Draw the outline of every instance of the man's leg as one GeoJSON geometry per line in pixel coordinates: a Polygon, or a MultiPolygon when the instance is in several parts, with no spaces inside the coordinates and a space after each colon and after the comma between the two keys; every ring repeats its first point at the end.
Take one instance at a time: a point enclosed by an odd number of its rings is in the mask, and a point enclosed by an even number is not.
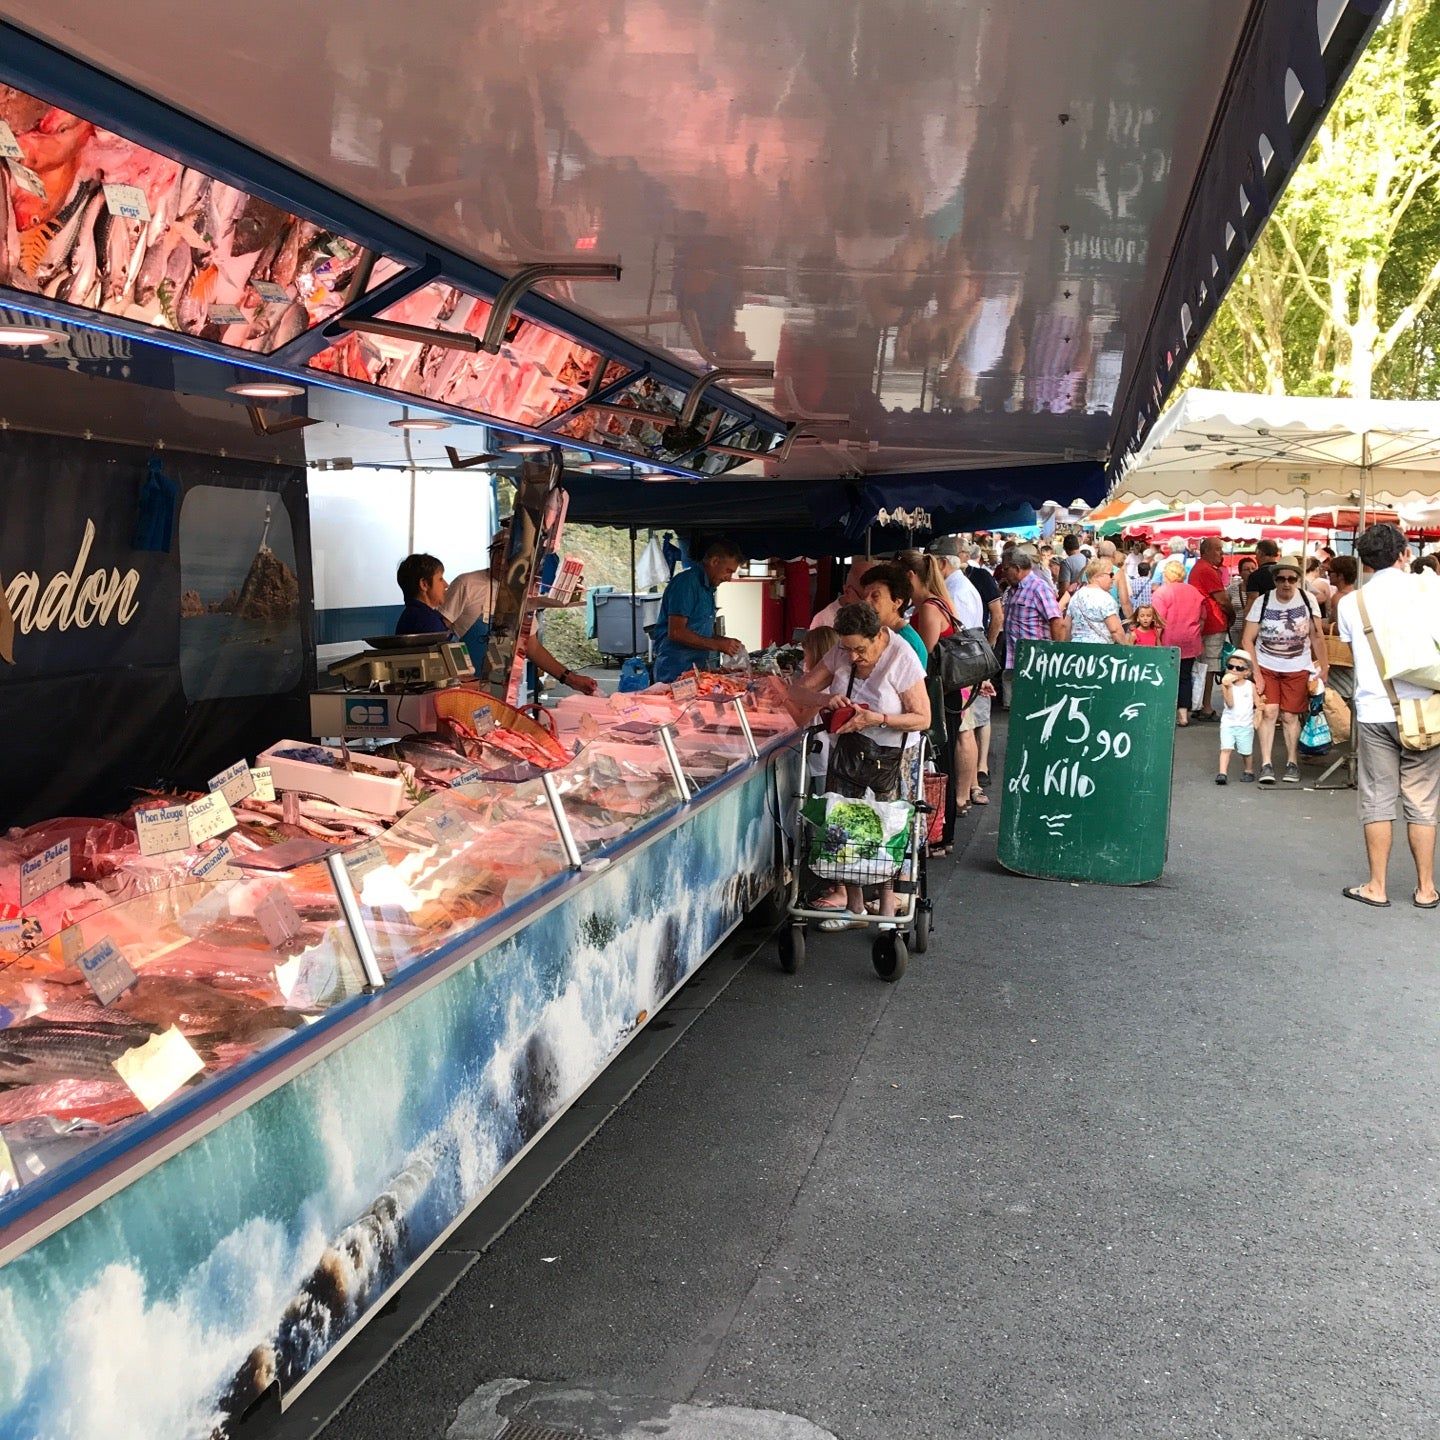
{"type": "Polygon", "coordinates": [[[1302,724],[1301,716],[1286,712],[1282,718],[1282,726],[1287,762],[1291,764],[1298,764],[1298,745],[1302,724]]]}
{"type": "Polygon", "coordinates": [[[1377,821],[1364,824],[1364,839],[1369,872],[1368,882],[1360,887],[1360,893],[1373,900],[1383,901],[1387,898],[1386,889],[1387,870],[1392,843],[1393,821],[1377,821]]]}
{"type": "Polygon", "coordinates": [[[1437,893],[1434,881],[1434,863],[1436,840],[1436,828],[1432,825],[1410,823],[1407,828],[1408,841],[1417,872],[1417,885],[1415,897],[1420,903],[1427,903],[1435,898],[1437,893]]]}
{"type": "Polygon", "coordinates": [[[1262,766],[1272,764],[1274,736],[1279,713],[1278,704],[1271,704],[1268,699],[1258,707],[1257,723],[1259,758],[1262,766]]]}

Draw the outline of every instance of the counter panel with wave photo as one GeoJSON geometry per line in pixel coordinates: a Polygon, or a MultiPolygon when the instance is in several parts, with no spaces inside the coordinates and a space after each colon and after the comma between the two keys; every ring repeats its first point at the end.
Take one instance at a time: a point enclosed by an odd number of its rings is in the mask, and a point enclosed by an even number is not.
{"type": "Polygon", "coordinates": [[[6,1364],[0,1367],[0,1437],[105,1435],[110,1440],[166,1440],[218,1435],[271,1385],[291,1390],[486,1193],[512,1160],[585,1088],[770,886],[775,861],[769,768],[761,765],[746,780],[439,984],[0,1270],[0,1333],[6,1337],[6,1364]]]}

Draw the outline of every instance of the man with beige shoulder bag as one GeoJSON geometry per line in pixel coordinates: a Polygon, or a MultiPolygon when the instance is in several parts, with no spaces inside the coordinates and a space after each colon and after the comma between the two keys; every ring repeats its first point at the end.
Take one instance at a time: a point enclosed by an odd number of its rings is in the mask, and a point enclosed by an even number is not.
{"type": "Polygon", "coordinates": [[[1430,586],[1409,572],[1410,550],[1404,534],[1391,524],[1370,526],[1356,541],[1356,553],[1366,570],[1373,572],[1361,588],[1343,597],[1337,611],[1337,630],[1354,655],[1356,740],[1359,808],[1369,869],[1368,881],[1342,890],[1345,897],[1368,906],[1388,909],[1387,874],[1397,804],[1402,804],[1417,880],[1411,902],[1419,909],[1440,907],[1434,876],[1436,828],[1440,818],[1440,686],[1416,683],[1416,677],[1440,680],[1440,655],[1433,637],[1440,633],[1440,586],[1430,586]],[[1395,657],[1404,654],[1404,671],[1395,657]]]}

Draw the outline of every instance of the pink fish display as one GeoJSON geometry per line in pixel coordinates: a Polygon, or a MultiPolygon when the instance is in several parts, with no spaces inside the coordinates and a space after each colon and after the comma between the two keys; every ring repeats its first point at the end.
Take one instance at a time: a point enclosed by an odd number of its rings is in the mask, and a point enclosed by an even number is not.
{"type": "Polygon", "coordinates": [[[14,88],[0,85],[0,115],[12,132],[25,162],[0,162],[0,285],[258,353],[270,353],[336,313],[365,251],[360,244],[313,223],[14,88]]]}

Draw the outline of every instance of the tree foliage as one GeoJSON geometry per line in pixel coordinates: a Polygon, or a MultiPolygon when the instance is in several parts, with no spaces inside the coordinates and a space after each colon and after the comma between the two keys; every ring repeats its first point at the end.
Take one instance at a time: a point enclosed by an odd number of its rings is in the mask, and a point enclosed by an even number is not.
{"type": "Polygon", "coordinates": [[[1212,323],[1188,371],[1191,384],[1267,393],[1440,398],[1440,0],[1395,0],[1284,194],[1212,323]]]}

